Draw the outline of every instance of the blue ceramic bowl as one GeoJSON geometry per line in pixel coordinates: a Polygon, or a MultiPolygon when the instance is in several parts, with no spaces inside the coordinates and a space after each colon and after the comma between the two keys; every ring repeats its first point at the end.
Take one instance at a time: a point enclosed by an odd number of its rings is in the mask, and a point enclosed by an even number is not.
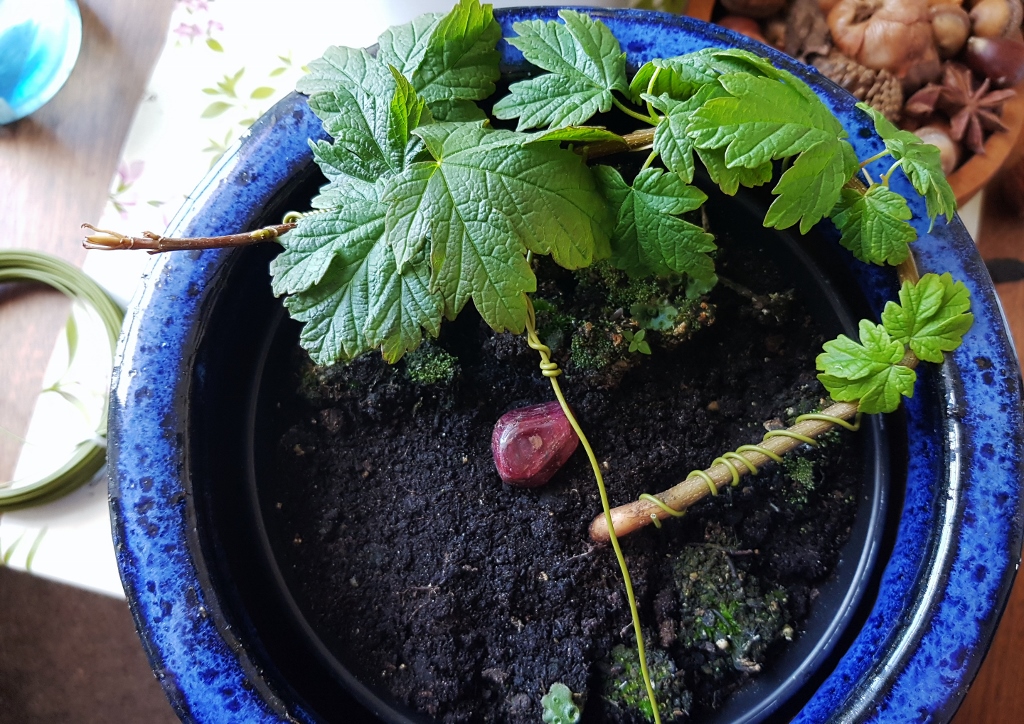
{"type": "MultiPolygon", "coordinates": [[[[949,271],[970,288],[975,322],[964,343],[940,369],[923,369],[914,398],[889,423],[905,431],[905,484],[894,491],[903,504],[871,608],[860,628],[838,644],[832,667],[796,715],[796,721],[946,721],[952,716],[978,669],[1008,597],[1020,555],[1022,532],[1021,484],[1023,443],[1020,368],[989,276],[961,222],[938,223],[929,231],[923,201],[908,184],[893,181],[910,201],[920,239],[913,245],[921,273],[949,271]]],[[[263,365],[265,341],[245,342],[246,319],[280,313],[248,302],[243,290],[228,287],[243,278],[268,284],[265,267],[269,254],[209,251],[158,256],[130,309],[117,358],[110,423],[110,499],[116,549],[125,590],[151,664],[180,716],[195,721],[285,722],[317,720],[266,656],[269,645],[244,640],[249,621],[224,616],[241,594],[218,588],[216,557],[230,554],[209,543],[214,529],[218,541],[231,540],[233,520],[210,520],[203,505],[203,476],[252,476],[253,457],[231,462],[208,448],[219,421],[198,419],[190,412],[195,399],[229,402],[253,418],[257,401],[223,399],[241,392],[217,384],[213,372],[221,336],[233,336],[263,365]],[[211,322],[211,311],[218,304],[220,322],[211,322]]],[[[254,126],[246,140],[222,161],[192,195],[173,225],[176,235],[217,235],[252,228],[280,216],[289,199],[309,197],[319,182],[306,139],[324,137],[320,124],[299,95],[284,100],[254,126]]],[[[668,57],[710,46],[738,46],[768,55],[776,64],[802,76],[840,118],[861,158],[872,156],[883,146],[852,98],[812,70],[743,37],[690,19],[638,11],[591,11],[611,27],[635,68],[652,57],[668,57]]],[[[836,246],[835,250],[876,315],[897,290],[893,272],[858,264],[836,246]]],[[[510,10],[496,13],[508,36],[515,21],[528,18],[554,19],[555,8],[510,10]]],[[[506,71],[522,70],[524,61],[517,49],[501,44],[506,71]]],[[[240,498],[240,518],[254,503],[240,498]]]]}

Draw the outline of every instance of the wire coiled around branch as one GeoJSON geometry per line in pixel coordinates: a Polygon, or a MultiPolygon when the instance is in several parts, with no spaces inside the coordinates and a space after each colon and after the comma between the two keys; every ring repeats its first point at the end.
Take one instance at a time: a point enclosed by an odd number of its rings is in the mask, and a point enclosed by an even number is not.
{"type": "MultiPolygon", "coordinates": [[[[734,487],[740,483],[741,475],[737,462],[742,464],[750,475],[757,475],[760,469],[755,463],[742,453],[747,452],[757,453],[777,463],[781,463],[783,459],[781,455],[761,445],[748,444],[739,446],[735,451],[726,452],[712,461],[710,468],[720,464],[727,468],[731,476],[730,484],[734,487]]],[[[807,421],[816,421],[825,422],[854,432],[860,430],[861,414],[857,413],[854,423],[842,418],[821,413],[808,413],[798,416],[795,421],[796,424],[807,421]]],[[[816,448],[820,444],[816,439],[789,429],[767,431],[761,442],[777,437],[786,437],[816,448]]],[[[639,500],[653,504],[670,516],[678,518],[685,514],[685,509],[677,510],[652,494],[645,493],[639,496],[639,500]]],[[[708,470],[693,470],[686,476],[687,480],[697,477],[703,479],[707,485],[712,496],[717,496],[720,490],[708,470]]],[[[657,529],[661,527],[661,522],[656,513],[651,513],[651,519],[657,529]]]]}

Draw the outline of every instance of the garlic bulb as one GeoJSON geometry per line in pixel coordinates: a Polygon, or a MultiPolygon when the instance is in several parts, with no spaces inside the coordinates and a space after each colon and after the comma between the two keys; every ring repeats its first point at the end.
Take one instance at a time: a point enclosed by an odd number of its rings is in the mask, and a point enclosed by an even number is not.
{"type": "Polygon", "coordinates": [[[869,68],[887,70],[902,78],[912,66],[939,60],[934,41],[928,0],[841,0],[828,14],[828,23],[834,42],[841,52],[869,68]]]}

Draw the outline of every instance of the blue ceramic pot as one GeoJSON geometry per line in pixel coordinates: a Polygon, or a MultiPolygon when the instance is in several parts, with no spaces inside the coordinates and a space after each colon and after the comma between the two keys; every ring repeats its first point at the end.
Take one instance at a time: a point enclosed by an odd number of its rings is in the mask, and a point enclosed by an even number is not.
{"type": "MultiPolygon", "coordinates": [[[[117,359],[110,423],[110,500],[117,554],[127,597],[153,668],[178,712],[187,720],[265,722],[316,721],[318,671],[303,671],[312,682],[301,696],[287,676],[306,654],[289,654],[289,640],[252,640],[248,632],[274,623],[275,612],[249,612],[240,603],[260,596],[259,584],[276,581],[273,572],[224,581],[224,560],[266,557],[268,551],[243,548],[259,506],[240,488],[237,517],[212,514],[210,480],[251,478],[260,454],[252,439],[258,402],[245,391],[258,391],[270,338],[249,333],[252,319],[277,319],[281,308],[269,295],[266,251],[169,253],[157,257],[129,312],[117,359]],[[220,443],[243,452],[221,455],[220,443]],[[236,428],[250,439],[231,439],[236,428]]],[[[920,238],[913,247],[922,273],[949,271],[970,288],[975,322],[964,343],[940,369],[922,369],[915,397],[887,422],[906,447],[898,451],[893,497],[903,508],[882,546],[884,568],[867,600],[868,609],[844,637],[840,626],[827,629],[818,673],[803,670],[793,687],[772,693],[739,719],[765,717],[805,682],[796,721],[945,721],[952,716],[981,662],[1009,594],[1021,549],[1022,412],[1019,368],[990,279],[961,222],[938,223],[929,232],[923,199],[904,183],[897,189],[909,199],[920,238]]],[[[284,99],[255,125],[240,147],[224,158],[195,192],[173,226],[178,235],[219,235],[270,223],[297,199],[309,198],[320,182],[306,141],[324,134],[300,95],[284,99]]],[[[883,148],[854,99],[812,70],[743,37],[690,19],[638,11],[593,11],[616,33],[633,68],[654,57],[668,57],[710,46],[750,48],[804,78],[840,119],[862,159],[883,148]]],[[[897,290],[893,272],[855,263],[830,236],[827,243],[876,316],[897,290]]],[[[518,19],[556,17],[554,8],[498,11],[506,36],[518,19]]],[[[503,42],[505,71],[523,70],[523,56],[503,42]]],[[[358,681],[349,682],[356,697],[365,702],[374,698],[358,681]]],[[[405,716],[382,702],[378,714],[405,716]]],[[[860,557],[870,563],[874,547],[860,557]]]]}

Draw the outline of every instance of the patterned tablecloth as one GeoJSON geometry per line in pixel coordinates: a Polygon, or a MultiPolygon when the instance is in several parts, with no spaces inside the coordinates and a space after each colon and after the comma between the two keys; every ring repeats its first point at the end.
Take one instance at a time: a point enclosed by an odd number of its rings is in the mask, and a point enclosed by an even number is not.
{"type": "MultiPolygon", "coordinates": [[[[165,44],[125,144],[105,212],[95,226],[130,233],[164,229],[190,191],[217,160],[244,136],[249,125],[296,85],[304,64],[321,55],[327,45],[369,46],[388,25],[407,21],[419,13],[448,10],[453,0],[371,0],[367,2],[329,2],[325,0],[295,0],[285,3],[262,0],[178,0],[165,44]]],[[[123,596],[110,535],[105,476],[100,477],[65,499],[33,509],[5,514],[0,519],[0,563],[115,596],[123,596]]],[[[111,359],[102,332],[83,310],[77,310],[78,346],[70,365],[67,341],[59,339],[44,383],[52,393],[40,395],[14,479],[32,479],[52,469],[55,461],[66,459],[76,442],[92,435],[111,359]]],[[[142,252],[89,252],[83,268],[126,307],[151,257],[142,252]]],[[[980,196],[961,212],[972,233],[976,230],[980,196]]],[[[499,5],[564,3],[532,0],[525,2],[495,2],[499,5]]],[[[626,5],[612,0],[589,5],[626,5]]]]}
{"type": "MultiPolygon", "coordinates": [[[[156,65],[126,141],[103,216],[94,225],[127,233],[163,230],[187,196],[215,162],[244,136],[249,125],[292,89],[307,63],[333,44],[361,47],[373,44],[382,30],[422,13],[449,10],[454,0],[370,0],[366,2],[330,2],[326,0],[295,0],[285,3],[262,0],[178,0],[162,53],[156,65]]],[[[0,516],[0,563],[113,596],[123,596],[110,535],[105,476],[101,476],[61,501],[0,516]]],[[[78,343],[69,363],[67,340],[58,340],[43,384],[51,391],[40,395],[14,475],[14,482],[43,475],[68,456],[75,444],[93,434],[111,360],[102,331],[85,310],[75,310],[78,343]]],[[[90,252],[83,268],[126,307],[151,258],[143,252],[90,252]]],[[[532,0],[525,2],[494,2],[499,5],[562,3],[532,0]]],[[[625,4],[612,1],[588,3],[598,5],[625,4]]]]}

